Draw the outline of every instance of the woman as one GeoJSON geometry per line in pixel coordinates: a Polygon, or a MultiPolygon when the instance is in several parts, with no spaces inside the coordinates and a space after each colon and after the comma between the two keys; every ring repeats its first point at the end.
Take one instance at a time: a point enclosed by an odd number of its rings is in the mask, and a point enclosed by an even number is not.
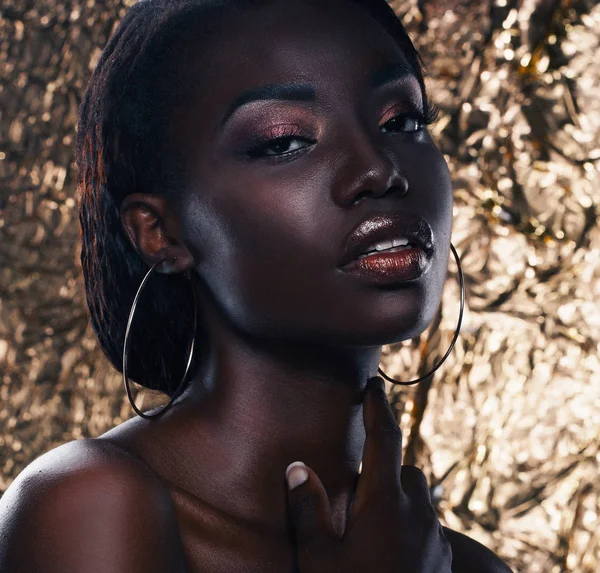
{"type": "Polygon", "coordinates": [[[401,437],[377,374],[382,345],[415,337],[430,324],[439,305],[447,270],[452,221],[452,191],[447,165],[425,128],[434,119],[416,52],[400,23],[383,0],[232,0],[228,1],[146,0],[132,6],[104,50],[82,102],[77,148],[84,279],[93,327],[109,360],[142,386],[166,392],[172,399],[169,409],[142,414],[95,439],[72,441],[42,456],[21,473],[2,499],[0,570],[14,572],[293,572],[457,573],[510,571],[500,559],[476,541],[441,526],[433,510],[425,477],[417,468],[401,465],[401,437]]]}

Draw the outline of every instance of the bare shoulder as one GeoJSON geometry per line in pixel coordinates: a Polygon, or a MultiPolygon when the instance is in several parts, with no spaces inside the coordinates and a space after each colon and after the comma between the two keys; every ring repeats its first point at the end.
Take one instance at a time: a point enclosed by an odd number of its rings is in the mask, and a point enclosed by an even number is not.
{"type": "Polygon", "coordinates": [[[168,491],[143,463],[107,442],[85,438],[62,445],[39,457],[23,470],[0,499],[0,573],[72,572],[103,573],[111,571],[146,572],[185,571],[174,511],[168,491]]]}
{"type": "Polygon", "coordinates": [[[506,563],[499,558],[494,552],[472,538],[443,526],[443,530],[446,537],[451,546],[453,555],[452,564],[452,573],[513,573],[506,563]]]}

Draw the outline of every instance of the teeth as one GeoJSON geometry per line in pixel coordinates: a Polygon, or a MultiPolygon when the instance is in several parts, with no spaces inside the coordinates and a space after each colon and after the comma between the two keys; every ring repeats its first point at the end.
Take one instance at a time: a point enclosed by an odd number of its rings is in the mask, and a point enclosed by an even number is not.
{"type": "Polygon", "coordinates": [[[391,241],[386,241],[379,243],[376,244],[375,247],[376,250],[379,251],[385,250],[393,247],[393,241],[389,240],[391,241]]]}
{"type": "MultiPolygon", "coordinates": [[[[402,245],[395,247],[384,249],[382,249],[388,252],[395,252],[404,250],[412,248],[407,243],[406,245],[402,245]]],[[[358,259],[360,259],[374,254],[374,252],[378,252],[380,249],[376,250],[378,251],[373,251],[373,250],[370,252],[364,253],[358,256],[358,259]]]]}
{"type": "Polygon", "coordinates": [[[392,240],[385,241],[371,245],[365,252],[375,251],[379,251],[389,249],[393,247],[409,245],[409,242],[407,238],[401,237],[403,238],[396,238],[392,240]]]}

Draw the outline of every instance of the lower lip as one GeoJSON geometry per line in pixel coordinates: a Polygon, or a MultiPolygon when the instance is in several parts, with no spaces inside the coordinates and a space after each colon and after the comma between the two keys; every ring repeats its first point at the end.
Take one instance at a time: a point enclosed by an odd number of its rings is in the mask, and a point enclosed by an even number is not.
{"type": "Polygon", "coordinates": [[[411,248],[393,252],[382,251],[360,259],[356,259],[342,268],[346,272],[369,282],[380,284],[391,284],[415,280],[424,275],[429,269],[431,265],[431,260],[421,248],[411,248]]]}

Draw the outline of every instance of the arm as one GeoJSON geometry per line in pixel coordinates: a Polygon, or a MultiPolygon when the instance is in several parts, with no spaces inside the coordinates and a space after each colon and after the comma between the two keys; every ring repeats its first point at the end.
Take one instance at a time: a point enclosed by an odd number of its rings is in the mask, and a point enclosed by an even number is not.
{"type": "Polygon", "coordinates": [[[56,448],[33,462],[19,475],[0,500],[0,573],[143,573],[183,572],[185,568],[174,512],[168,492],[141,463],[115,450],[108,452],[106,445],[96,445],[93,440],[78,440],[56,448]]]}
{"type": "Polygon", "coordinates": [[[513,573],[511,569],[494,553],[483,545],[475,540],[463,534],[442,526],[445,535],[452,548],[452,573],[513,573]]]}

